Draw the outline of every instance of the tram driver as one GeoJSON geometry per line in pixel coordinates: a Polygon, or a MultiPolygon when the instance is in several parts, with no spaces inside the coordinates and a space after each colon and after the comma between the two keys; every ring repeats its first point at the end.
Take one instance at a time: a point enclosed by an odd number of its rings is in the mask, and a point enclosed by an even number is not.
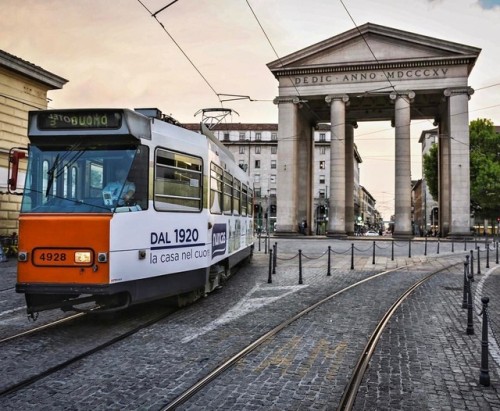
{"type": "Polygon", "coordinates": [[[127,171],[122,168],[117,168],[115,171],[115,180],[110,182],[104,187],[103,192],[103,197],[105,205],[110,206],[123,206],[127,205],[132,199],[135,193],[136,189],[135,184],[131,182],[126,179],[127,175],[127,171]]]}

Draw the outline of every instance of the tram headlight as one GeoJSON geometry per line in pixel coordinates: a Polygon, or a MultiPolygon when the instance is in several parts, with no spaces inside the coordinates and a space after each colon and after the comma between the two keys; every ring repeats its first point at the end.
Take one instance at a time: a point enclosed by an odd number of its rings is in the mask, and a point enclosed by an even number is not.
{"type": "Polygon", "coordinates": [[[23,262],[29,261],[28,260],[28,252],[23,251],[19,251],[21,252],[18,252],[18,261],[23,262]]]}
{"type": "Polygon", "coordinates": [[[80,264],[87,264],[91,263],[91,260],[92,256],[90,251],[76,251],[74,257],[74,259],[75,263],[80,264]]]}

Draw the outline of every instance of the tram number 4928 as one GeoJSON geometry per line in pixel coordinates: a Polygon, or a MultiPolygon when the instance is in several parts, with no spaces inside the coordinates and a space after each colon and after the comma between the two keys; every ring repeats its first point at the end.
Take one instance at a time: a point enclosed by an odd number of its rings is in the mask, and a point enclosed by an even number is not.
{"type": "Polygon", "coordinates": [[[38,259],[42,261],[50,262],[54,261],[55,262],[61,261],[66,261],[67,258],[66,253],[54,252],[41,252],[43,253],[39,254],[38,259]]]}

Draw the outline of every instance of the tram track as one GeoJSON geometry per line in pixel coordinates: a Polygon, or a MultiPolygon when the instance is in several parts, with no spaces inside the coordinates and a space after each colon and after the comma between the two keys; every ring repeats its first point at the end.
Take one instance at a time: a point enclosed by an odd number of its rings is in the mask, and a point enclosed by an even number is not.
{"type": "MultiPolygon", "coordinates": [[[[56,359],[50,364],[44,366],[42,370],[33,372],[29,375],[25,375],[6,386],[0,386],[0,398],[10,395],[31,385],[86,358],[107,348],[165,319],[176,309],[170,307],[165,309],[159,314],[142,321],[140,319],[141,315],[138,315],[139,319],[137,324],[123,331],[117,333],[111,326],[105,326],[102,328],[107,330],[108,336],[103,337],[99,336],[103,341],[97,344],[81,349],[79,353],[70,357],[65,359],[55,354],[56,359]]],[[[17,339],[32,336],[37,333],[50,330],[57,326],[69,323],[77,319],[88,318],[93,315],[86,313],[79,313],[74,315],[36,328],[10,337],[4,338],[0,342],[5,344],[14,342],[17,339]]],[[[51,339],[57,339],[55,335],[51,335],[51,339]]],[[[131,322],[127,316],[126,322],[131,322]]],[[[72,351],[69,346],[66,351],[72,351]]],[[[125,324],[122,328],[128,328],[125,324]]],[[[64,334],[66,331],[60,331],[64,334]]]]}
{"type": "Polygon", "coordinates": [[[24,337],[43,331],[45,331],[50,329],[75,320],[88,314],[84,313],[77,313],[77,314],[44,324],[38,327],[33,328],[10,336],[6,337],[0,339],[0,344],[6,343],[24,337]]]}
{"type": "MultiPolygon", "coordinates": [[[[310,313],[327,302],[361,285],[385,275],[411,267],[420,265],[417,263],[407,265],[398,267],[380,272],[347,286],[337,291],[304,309],[295,315],[285,320],[266,333],[261,336],[222,363],[163,407],[162,411],[174,410],[178,407],[186,403],[225,372],[247,356],[253,351],[270,341],[293,323],[310,313]]],[[[345,391],[349,393],[344,395],[347,399],[342,398],[340,410],[349,410],[348,405],[352,406],[351,402],[355,399],[355,395],[368,364],[369,360],[385,326],[397,309],[408,296],[417,288],[435,275],[458,265],[462,263],[453,262],[435,271],[413,284],[404,292],[384,315],[376,327],[367,345],[354,369],[352,378],[349,382],[345,391]]]]}

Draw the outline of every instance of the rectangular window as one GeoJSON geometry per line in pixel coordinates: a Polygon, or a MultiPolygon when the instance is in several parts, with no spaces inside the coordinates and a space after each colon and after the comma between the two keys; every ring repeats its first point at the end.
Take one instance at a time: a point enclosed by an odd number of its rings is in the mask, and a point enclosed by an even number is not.
{"type": "Polygon", "coordinates": [[[241,188],[241,184],[239,180],[235,178],[234,177],[233,184],[233,214],[238,215],[240,214],[240,204],[241,188]]]}
{"type": "Polygon", "coordinates": [[[256,198],[260,198],[261,196],[261,188],[255,188],[254,193],[256,198]]]}
{"type": "Polygon", "coordinates": [[[255,140],[257,141],[261,141],[261,134],[260,132],[256,132],[255,135],[255,140]]]}
{"type": "Polygon", "coordinates": [[[326,141],[325,135],[326,137],[325,133],[320,133],[319,137],[319,141],[323,142],[326,141]]]}
{"type": "Polygon", "coordinates": [[[155,167],[155,187],[154,196],[155,208],[159,211],[175,211],[196,212],[201,211],[202,207],[203,192],[202,177],[203,163],[201,158],[164,149],[157,149],[155,167]]]}
{"type": "Polygon", "coordinates": [[[233,183],[233,179],[232,175],[226,172],[224,172],[224,181],[223,179],[224,185],[224,201],[223,206],[224,214],[231,214],[232,212],[232,199],[233,183]]]}
{"type": "Polygon", "coordinates": [[[230,139],[230,134],[228,133],[224,133],[224,138],[223,136],[224,141],[229,141],[230,139]]]}
{"type": "Polygon", "coordinates": [[[276,183],[276,176],[275,174],[271,174],[270,177],[270,183],[276,183]]]}
{"type": "Polygon", "coordinates": [[[319,198],[325,198],[325,191],[324,189],[320,189],[319,192],[319,198]]]}
{"type": "Polygon", "coordinates": [[[325,169],[326,167],[325,161],[323,160],[319,162],[319,168],[321,169],[325,169]]]}
{"type": "Polygon", "coordinates": [[[272,133],[271,136],[271,140],[277,140],[277,133],[272,133]]]}
{"type": "Polygon", "coordinates": [[[241,214],[242,216],[246,216],[247,215],[248,203],[248,187],[244,184],[242,184],[241,199],[241,214]]]}
{"type": "Polygon", "coordinates": [[[271,146],[271,154],[277,154],[277,146],[271,146]]]}
{"type": "Polygon", "coordinates": [[[248,188],[247,199],[248,197],[248,204],[247,213],[250,217],[253,213],[254,208],[253,204],[254,198],[253,196],[254,194],[252,189],[248,188]]]}
{"type": "Polygon", "coordinates": [[[271,169],[276,169],[277,162],[275,161],[277,160],[271,160],[271,169]]]}
{"type": "Polygon", "coordinates": [[[244,141],[245,139],[245,133],[241,132],[239,134],[239,139],[240,141],[244,141]]]}
{"type": "Polygon", "coordinates": [[[323,155],[326,153],[326,147],[322,146],[321,148],[320,146],[320,154],[323,155]]]}
{"type": "Polygon", "coordinates": [[[240,146],[239,149],[239,154],[245,154],[245,146],[240,146]]]}
{"type": "Polygon", "coordinates": [[[259,145],[257,146],[255,146],[255,154],[261,154],[261,146],[259,145]]]}
{"type": "Polygon", "coordinates": [[[256,169],[260,169],[260,160],[255,160],[255,163],[254,168],[256,169]]]}
{"type": "Polygon", "coordinates": [[[210,188],[211,189],[210,198],[210,209],[211,213],[216,214],[221,214],[223,201],[222,199],[223,185],[223,172],[222,168],[215,164],[211,162],[210,188]]]}
{"type": "Polygon", "coordinates": [[[254,183],[260,183],[260,174],[256,173],[255,175],[254,173],[254,183]]]}
{"type": "Polygon", "coordinates": [[[320,175],[319,178],[319,184],[325,184],[325,175],[320,175]]]}

